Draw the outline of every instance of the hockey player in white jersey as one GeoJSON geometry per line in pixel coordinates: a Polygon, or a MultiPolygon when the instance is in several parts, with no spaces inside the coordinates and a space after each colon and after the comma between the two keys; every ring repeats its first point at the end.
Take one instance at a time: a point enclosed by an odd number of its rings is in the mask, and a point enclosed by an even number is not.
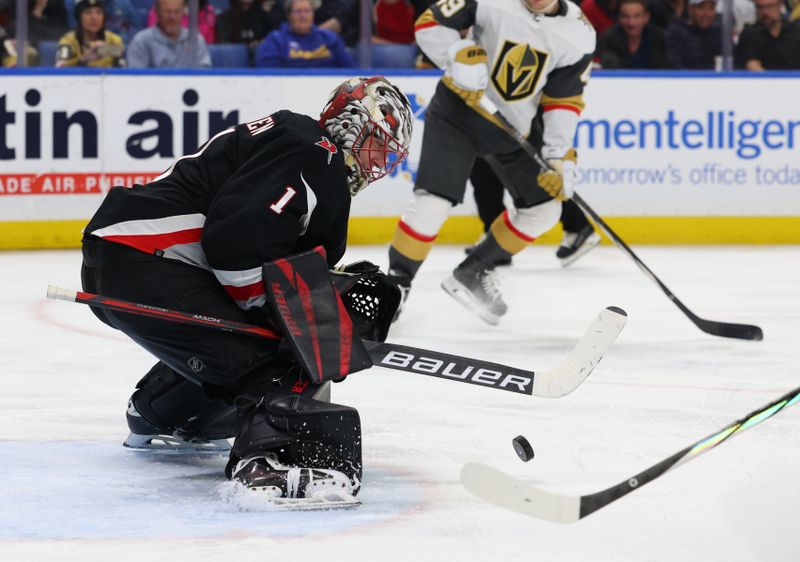
{"type": "Polygon", "coordinates": [[[583,90],[589,76],[595,44],[595,31],[577,6],[566,0],[441,0],[424,12],[416,22],[416,40],[426,55],[445,71],[427,110],[421,157],[413,197],[399,223],[389,252],[390,274],[407,297],[413,278],[429,252],[452,207],[463,200],[467,180],[477,155],[489,162],[513,196],[515,209],[497,216],[485,238],[442,284],[445,291],[491,324],[497,324],[507,309],[492,274],[492,264],[515,254],[553,226],[559,219],[562,201],[570,197],[575,183],[575,155],[572,144],[583,102],[583,90]],[[480,99],[486,94],[507,120],[538,146],[551,169],[543,171],[497,124],[495,118],[480,107],[480,99]],[[467,39],[461,34],[470,28],[467,39]]]}

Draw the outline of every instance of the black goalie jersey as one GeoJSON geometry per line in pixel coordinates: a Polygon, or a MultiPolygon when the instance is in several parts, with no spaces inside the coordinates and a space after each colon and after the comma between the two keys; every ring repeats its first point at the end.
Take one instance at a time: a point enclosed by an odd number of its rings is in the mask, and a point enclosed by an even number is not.
{"type": "Polygon", "coordinates": [[[154,181],[144,186],[112,188],[83,233],[125,245],[149,254],[180,261],[211,271],[240,307],[247,309],[264,304],[264,288],[261,276],[261,264],[322,245],[325,249],[330,266],[338,263],[345,251],[350,201],[343,154],[314,119],[288,111],[280,111],[263,119],[240,125],[217,134],[196,153],[182,157],[154,181]]]}

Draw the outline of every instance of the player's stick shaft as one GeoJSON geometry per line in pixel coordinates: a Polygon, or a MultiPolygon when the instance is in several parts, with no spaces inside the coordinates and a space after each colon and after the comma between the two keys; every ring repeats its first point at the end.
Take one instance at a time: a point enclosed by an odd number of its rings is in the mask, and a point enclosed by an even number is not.
{"type": "MultiPolygon", "coordinates": [[[[761,328],[754,325],[723,322],[704,319],[692,312],[656,275],[588,204],[575,192],[572,198],[584,212],[588,214],[613,242],[619,248],[631,258],[634,262],[651,280],[655,282],[669,299],[702,331],[715,336],[749,340],[763,340],[763,332],[761,328]]],[[[536,148],[529,143],[522,133],[518,130],[501,114],[496,106],[484,95],[480,103],[483,109],[495,117],[498,125],[510,136],[515,139],[522,149],[537,162],[542,169],[551,169],[536,148]]]]}

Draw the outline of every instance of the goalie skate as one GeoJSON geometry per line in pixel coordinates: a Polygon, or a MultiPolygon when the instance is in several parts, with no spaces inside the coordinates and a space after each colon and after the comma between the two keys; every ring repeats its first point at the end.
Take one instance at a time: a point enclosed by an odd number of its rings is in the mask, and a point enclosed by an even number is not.
{"type": "Polygon", "coordinates": [[[358,480],[354,484],[343,472],[327,469],[291,467],[281,464],[272,452],[241,459],[233,470],[232,479],[241,486],[242,502],[252,505],[254,497],[259,503],[286,510],[326,510],[358,507],[361,503],[354,495],[360,486],[358,480]]]}
{"type": "Polygon", "coordinates": [[[227,455],[232,447],[227,439],[209,440],[188,440],[174,435],[142,435],[131,433],[122,445],[133,451],[181,454],[182,453],[212,455],[227,455]]]}

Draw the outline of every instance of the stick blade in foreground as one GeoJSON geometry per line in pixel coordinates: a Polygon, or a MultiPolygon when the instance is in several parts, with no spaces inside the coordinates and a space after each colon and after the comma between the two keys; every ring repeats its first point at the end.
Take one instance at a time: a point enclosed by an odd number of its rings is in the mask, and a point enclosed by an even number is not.
{"type": "Polygon", "coordinates": [[[610,306],[601,311],[574,349],[563,361],[558,367],[552,370],[537,373],[534,382],[533,392],[535,396],[555,398],[563,396],[570,393],[580,386],[597,365],[624,327],[627,321],[627,313],[619,307],[610,306]]]}
{"type": "Polygon", "coordinates": [[[580,497],[555,494],[526,483],[486,464],[473,462],[463,465],[459,478],[463,486],[474,495],[499,507],[539,519],[562,523],[571,523],[580,520],[580,497]]]}

